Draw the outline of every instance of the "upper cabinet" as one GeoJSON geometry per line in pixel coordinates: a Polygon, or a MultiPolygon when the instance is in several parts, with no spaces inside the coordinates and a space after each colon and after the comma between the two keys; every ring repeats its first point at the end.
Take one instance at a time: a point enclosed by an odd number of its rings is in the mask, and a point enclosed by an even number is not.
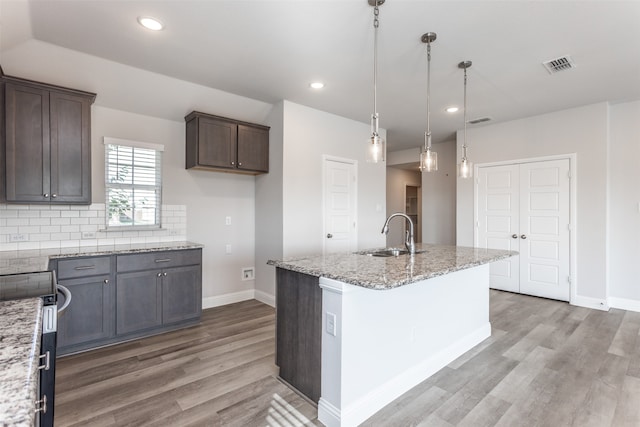
{"type": "Polygon", "coordinates": [[[255,124],[246,123],[194,111],[185,117],[186,125],[186,168],[250,174],[256,174],[267,173],[269,168],[269,127],[255,124]]]}
{"type": "Polygon", "coordinates": [[[95,98],[95,94],[6,76],[2,76],[0,82],[2,99],[4,128],[0,134],[3,157],[0,166],[4,176],[4,184],[0,192],[4,192],[4,202],[21,203],[91,204],[91,198],[91,105],[95,98]]]}

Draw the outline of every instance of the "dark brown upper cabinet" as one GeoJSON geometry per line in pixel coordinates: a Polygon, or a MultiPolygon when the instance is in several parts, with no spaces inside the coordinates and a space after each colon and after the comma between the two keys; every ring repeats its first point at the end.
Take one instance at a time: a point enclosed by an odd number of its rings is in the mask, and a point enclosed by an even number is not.
{"type": "Polygon", "coordinates": [[[1,113],[4,124],[0,134],[3,156],[0,168],[4,177],[0,192],[7,203],[91,204],[91,198],[91,105],[95,98],[95,94],[2,75],[0,81],[3,109],[1,113]]]}
{"type": "Polygon", "coordinates": [[[269,127],[260,125],[247,123],[194,111],[185,117],[186,125],[186,168],[249,174],[256,174],[267,173],[269,168],[269,127]]]}

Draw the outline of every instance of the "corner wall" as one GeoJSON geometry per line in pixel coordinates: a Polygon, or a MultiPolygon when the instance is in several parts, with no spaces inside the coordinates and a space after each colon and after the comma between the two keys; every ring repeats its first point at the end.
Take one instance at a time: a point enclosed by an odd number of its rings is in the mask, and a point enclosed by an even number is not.
{"type": "Polygon", "coordinates": [[[610,109],[610,143],[609,172],[609,278],[610,306],[636,311],[640,311],[640,288],[639,284],[640,270],[640,169],[637,164],[640,157],[640,101],[612,105],[610,109]]]}

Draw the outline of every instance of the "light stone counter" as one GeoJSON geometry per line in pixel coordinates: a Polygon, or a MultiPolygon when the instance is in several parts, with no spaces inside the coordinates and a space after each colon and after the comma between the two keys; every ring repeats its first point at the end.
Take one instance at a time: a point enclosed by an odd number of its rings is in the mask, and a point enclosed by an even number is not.
{"type": "Polygon", "coordinates": [[[203,248],[201,244],[185,241],[180,242],[161,242],[141,244],[109,245],[50,249],[6,251],[0,251],[0,275],[43,271],[47,271],[50,259],[68,258],[73,257],[106,255],[163,251],[203,248]]]}
{"type": "Polygon", "coordinates": [[[353,253],[345,253],[294,258],[279,260],[269,260],[268,264],[284,269],[319,277],[323,277],[371,289],[381,290],[390,289],[451,273],[457,271],[489,263],[517,255],[517,252],[512,251],[453,246],[422,244],[416,244],[416,250],[421,252],[413,256],[405,255],[394,257],[377,257],[364,255],[364,251],[353,253]]]}
{"type": "Polygon", "coordinates": [[[35,418],[35,401],[37,400],[38,372],[42,318],[42,300],[37,298],[0,302],[0,426],[32,426],[35,418]]]}

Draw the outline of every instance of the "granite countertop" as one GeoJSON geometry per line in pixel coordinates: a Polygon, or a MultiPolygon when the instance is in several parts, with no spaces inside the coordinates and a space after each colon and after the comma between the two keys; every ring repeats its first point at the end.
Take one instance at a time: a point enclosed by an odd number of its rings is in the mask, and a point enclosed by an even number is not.
{"type": "Polygon", "coordinates": [[[0,425],[21,426],[33,426],[35,417],[35,403],[37,399],[38,371],[42,322],[42,298],[37,298],[0,302],[0,378],[0,425]]]}
{"type": "Polygon", "coordinates": [[[141,244],[107,245],[80,247],[48,249],[32,250],[0,251],[0,275],[41,271],[47,271],[50,259],[119,254],[175,250],[203,248],[201,244],[185,241],[178,242],[161,242],[141,244]]]}
{"type": "Polygon", "coordinates": [[[414,255],[402,255],[395,257],[378,257],[363,255],[364,251],[353,253],[347,253],[291,258],[282,260],[269,260],[268,264],[281,268],[314,276],[323,277],[367,288],[378,290],[390,289],[488,263],[518,255],[516,251],[497,250],[455,246],[416,244],[416,250],[421,252],[414,255]]]}

